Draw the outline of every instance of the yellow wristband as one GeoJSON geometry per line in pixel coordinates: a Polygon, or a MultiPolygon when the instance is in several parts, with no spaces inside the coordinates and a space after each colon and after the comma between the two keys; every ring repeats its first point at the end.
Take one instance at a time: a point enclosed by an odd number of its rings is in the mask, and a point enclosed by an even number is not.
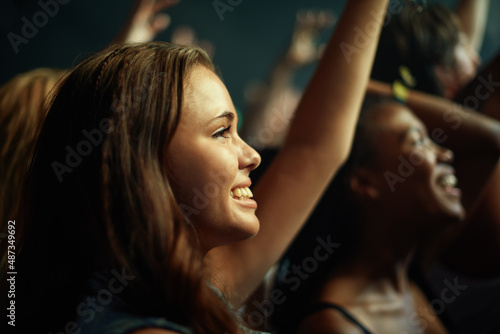
{"type": "Polygon", "coordinates": [[[398,80],[394,80],[392,87],[392,92],[394,97],[399,101],[405,104],[408,98],[409,92],[405,85],[398,80]]]}

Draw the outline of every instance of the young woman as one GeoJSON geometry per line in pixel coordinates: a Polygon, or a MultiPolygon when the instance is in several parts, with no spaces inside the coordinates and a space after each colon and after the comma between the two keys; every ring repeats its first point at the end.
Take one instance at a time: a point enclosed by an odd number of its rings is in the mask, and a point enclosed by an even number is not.
{"type": "MultiPolygon", "coordinates": [[[[359,122],[350,158],[339,173],[322,203],[324,212],[333,212],[328,220],[315,215],[316,227],[308,225],[289,252],[290,256],[279,274],[281,285],[277,287],[290,293],[286,296],[290,302],[284,315],[295,314],[297,333],[445,333],[446,329],[431,307],[449,302],[459,295],[463,286],[454,281],[455,290],[448,289],[439,296],[442,300],[429,302],[418,286],[411,282],[408,275],[408,267],[415,252],[421,249],[431,249],[441,244],[444,236],[465,219],[465,214],[476,202],[494,168],[500,153],[500,123],[486,117],[461,108],[446,100],[421,93],[411,92],[406,105],[388,100],[367,103],[359,122]],[[308,249],[300,246],[302,240],[313,240],[311,248],[317,246],[317,236],[324,238],[330,235],[337,247],[329,257],[316,260],[316,267],[310,278],[302,283],[300,290],[292,284],[291,269],[306,265],[305,257],[309,255],[308,249]],[[437,144],[453,148],[455,153],[437,144]]],[[[371,91],[390,94],[391,86],[373,82],[369,85],[371,91]]],[[[441,314],[444,309],[435,309],[441,314]]],[[[283,332],[290,332],[285,326],[283,332]]]]}
{"type": "Polygon", "coordinates": [[[356,54],[350,56],[348,67],[339,43],[356,43],[358,29],[374,19],[380,27],[387,0],[358,0],[349,2],[314,76],[298,108],[297,115],[283,149],[254,190],[256,201],[252,199],[250,173],[260,162],[259,155],[240,139],[236,131],[237,116],[229,95],[205,53],[198,48],[155,43],[111,47],[88,58],[77,65],[59,87],[38,141],[23,203],[24,225],[18,245],[21,249],[16,261],[16,329],[26,332],[34,327],[39,331],[59,331],[89,333],[232,333],[242,331],[231,309],[237,307],[258,284],[270,266],[276,262],[302,225],[330,179],[348,155],[362,96],[366,86],[379,31],[371,26],[371,37],[356,54]]]}

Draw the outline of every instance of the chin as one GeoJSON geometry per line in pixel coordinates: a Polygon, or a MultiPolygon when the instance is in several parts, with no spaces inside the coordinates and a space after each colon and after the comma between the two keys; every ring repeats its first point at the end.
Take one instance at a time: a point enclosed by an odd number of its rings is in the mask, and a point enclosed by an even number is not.
{"type": "Polygon", "coordinates": [[[239,224],[240,235],[241,237],[239,241],[247,240],[248,239],[253,237],[257,235],[260,229],[260,225],[259,221],[255,215],[250,221],[247,221],[239,224]]]}
{"type": "Polygon", "coordinates": [[[224,228],[217,231],[211,230],[217,234],[207,238],[205,233],[205,237],[201,237],[204,245],[209,245],[211,246],[206,248],[214,248],[231,244],[247,240],[255,236],[259,231],[260,226],[258,220],[254,215],[254,219],[243,221],[241,220],[237,223],[226,224],[224,228]]]}
{"type": "Polygon", "coordinates": [[[447,205],[447,206],[443,208],[441,218],[444,222],[451,224],[458,224],[464,221],[465,219],[465,211],[463,207],[460,203],[452,205],[447,205]]]}

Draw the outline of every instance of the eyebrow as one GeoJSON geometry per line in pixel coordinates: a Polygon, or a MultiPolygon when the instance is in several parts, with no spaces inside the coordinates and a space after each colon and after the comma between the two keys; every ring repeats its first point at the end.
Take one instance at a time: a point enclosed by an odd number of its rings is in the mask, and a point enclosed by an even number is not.
{"type": "Polygon", "coordinates": [[[235,113],[230,111],[223,111],[222,113],[211,120],[210,121],[209,123],[212,123],[220,119],[225,118],[229,121],[232,122],[236,117],[235,113]]]}

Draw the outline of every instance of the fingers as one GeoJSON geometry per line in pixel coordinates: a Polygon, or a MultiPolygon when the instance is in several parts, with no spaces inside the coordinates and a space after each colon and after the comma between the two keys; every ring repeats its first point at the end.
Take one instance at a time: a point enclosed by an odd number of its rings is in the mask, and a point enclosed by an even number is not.
{"type": "Polygon", "coordinates": [[[319,59],[325,46],[323,45],[318,45],[321,31],[331,27],[336,22],[336,17],[333,12],[326,10],[316,11],[318,10],[301,10],[297,12],[295,27],[290,46],[287,55],[287,61],[291,66],[300,67],[319,59]]]}
{"type": "Polygon", "coordinates": [[[305,29],[309,28],[319,30],[323,30],[333,26],[336,20],[336,15],[332,11],[326,10],[319,10],[321,11],[313,10],[301,10],[297,12],[296,25],[297,29],[305,29]]]}
{"type": "Polygon", "coordinates": [[[171,7],[179,3],[179,0],[155,0],[157,1],[152,1],[154,2],[153,11],[154,12],[156,13],[171,7]]]}

